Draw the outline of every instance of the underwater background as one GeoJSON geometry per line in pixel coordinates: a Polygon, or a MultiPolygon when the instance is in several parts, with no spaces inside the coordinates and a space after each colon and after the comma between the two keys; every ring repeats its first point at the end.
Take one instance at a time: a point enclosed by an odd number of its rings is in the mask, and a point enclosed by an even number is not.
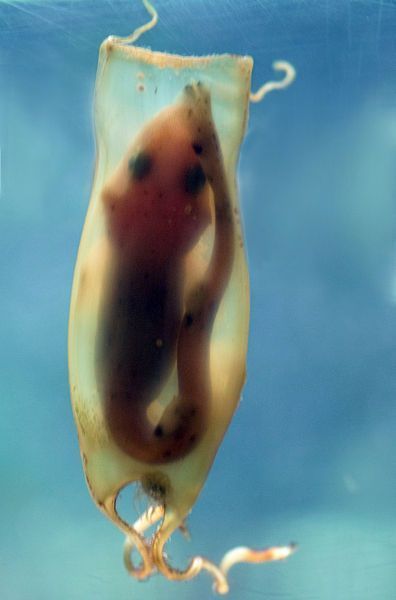
{"type": "MultiPolygon", "coordinates": [[[[271,61],[282,58],[295,64],[298,79],[287,90],[270,94],[261,104],[253,105],[239,163],[239,183],[251,281],[252,312],[247,381],[241,402],[189,520],[190,542],[177,533],[168,547],[168,557],[181,566],[196,552],[217,560],[233,545],[265,546],[297,541],[300,550],[285,563],[237,566],[230,572],[230,599],[357,600],[396,599],[396,193],[396,2],[367,0],[156,0],[160,23],[138,42],[153,49],[189,55],[229,52],[254,56],[253,89],[272,77],[271,61]]],[[[29,2],[1,0],[0,5],[0,141],[1,154],[0,227],[1,317],[0,476],[0,598],[6,600],[151,600],[171,597],[178,600],[212,598],[211,579],[205,572],[189,583],[171,583],[158,576],[142,584],[128,577],[122,563],[122,534],[94,507],[85,484],[69,399],[67,364],[67,320],[73,269],[91,187],[95,153],[92,124],[92,104],[98,46],[110,34],[126,35],[148,18],[139,0],[69,0],[29,2]]]]}

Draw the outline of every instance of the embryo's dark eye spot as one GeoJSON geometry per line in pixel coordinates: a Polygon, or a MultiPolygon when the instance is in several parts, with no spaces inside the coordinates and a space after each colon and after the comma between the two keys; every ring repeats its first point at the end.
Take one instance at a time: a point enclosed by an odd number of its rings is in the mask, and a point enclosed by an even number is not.
{"type": "Polygon", "coordinates": [[[185,176],[185,191],[190,194],[196,194],[202,189],[205,184],[206,180],[205,174],[200,164],[197,164],[187,169],[185,176]]]}
{"type": "Polygon", "coordinates": [[[200,155],[202,153],[203,149],[202,145],[196,142],[195,141],[192,145],[194,152],[198,155],[200,155]]]}
{"type": "Polygon", "coordinates": [[[153,164],[153,160],[149,154],[142,151],[135,156],[130,159],[128,163],[128,168],[131,174],[136,180],[140,181],[150,173],[153,164]]]}

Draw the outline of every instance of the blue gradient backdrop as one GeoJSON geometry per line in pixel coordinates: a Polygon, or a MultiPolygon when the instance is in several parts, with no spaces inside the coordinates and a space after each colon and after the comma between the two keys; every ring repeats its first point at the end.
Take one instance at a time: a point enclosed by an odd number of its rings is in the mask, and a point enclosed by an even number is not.
{"type": "MultiPolygon", "coordinates": [[[[272,59],[287,59],[295,64],[299,78],[289,90],[271,95],[261,104],[252,106],[238,171],[252,286],[252,312],[247,384],[239,407],[203,491],[190,518],[191,543],[175,535],[168,555],[181,566],[196,551],[218,560],[226,549],[238,544],[265,545],[298,540],[300,551],[286,563],[262,566],[237,566],[231,573],[231,599],[356,600],[393,600],[396,596],[396,264],[395,241],[396,209],[396,2],[356,0],[156,0],[161,22],[141,42],[156,49],[186,54],[229,52],[255,56],[253,87],[272,77],[272,59]]],[[[0,247],[1,290],[0,503],[0,598],[6,600],[139,600],[212,598],[211,583],[207,574],[185,584],[168,583],[157,576],[142,585],[127,577],[121,561],[122,535],[94,508],[84,482],[69,401],[66,342],[69,297],[75,258],[89,195],[94,162],[91,109],[98,45],[109,33],[126,34],[147,18],[138,0],[23,2],[0,1],[0,144],[1,148],[0,247]]]]}

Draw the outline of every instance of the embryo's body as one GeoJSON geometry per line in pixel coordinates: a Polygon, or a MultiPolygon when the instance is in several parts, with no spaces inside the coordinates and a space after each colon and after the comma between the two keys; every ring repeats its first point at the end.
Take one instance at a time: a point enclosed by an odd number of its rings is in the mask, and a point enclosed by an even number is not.
{"type": "Polygon", "coordinates": [[[160,113],[144,128],[102,192],[109,238],[112,249],[112,265],[102,306],[101,326],[96,347],[98,378],[103,391],[104,412],[108,427],[118,446],[134,458],[149,463],[163,463],[178,459],[190,451],[204,432],[211,391],[209,371],[209,347],[213,321],[231,271],[234,245],[232,216],[217,137],[211,119],[209,94],[198,84],[187,86],[182,100],[160,113]],[[203,278],[187,296],[185,282],[186,255],[195,245],[213,219],[215,230],[212,254],[203,278]],[[165,402],[157,399],[175,368],[178,388],[165,402]]]}

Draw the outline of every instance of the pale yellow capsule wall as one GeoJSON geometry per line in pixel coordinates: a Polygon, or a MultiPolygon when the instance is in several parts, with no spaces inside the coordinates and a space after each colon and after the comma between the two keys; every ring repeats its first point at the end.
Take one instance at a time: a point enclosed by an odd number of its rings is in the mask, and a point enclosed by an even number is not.
{"type": "MultiPolygon", "coordinates": [[[[171,483],[167,505],[181,520],[190,509],[205,480],[209,469],[238,402],[244,381],[249,319],[249,287],[236,183],[236,170],[240,147],[247,121],[251,73],[253,62],[251,58],[226,55],[190,58],[163,54],[136,47],[121,46],[110,39],[101,44],[95,99],[95,127],[97,147],[96,167],[91,196],[74,275],[69,328],[69,361],[73,408],[78,428],[81,451],[88,484],[95,500],[100,506],[116,494],[122,486],[154,471],[166,475],[171,483]],[[216,317],[210,344],[210,364],[212,395],[207,432],[193,451],[183,459],[160,467],[148,466],[127,456],[116,446],[107,432],[102,413],[102,404],[96,380],[94,353],[96,336],[100,325],[99,305],[104,292],[111,256],[111,251],[104,225],[104,216],[100,200],[101,189],[141,128],[161,109],[176,102],[184,86],[200,80],[210,91],[215,126],[220,140],[228,186],[233,204],[235,223],[235,259],[230,280],[216,317]]],[[[200,245],[210,244],[210,233],[200,245]]]]}

